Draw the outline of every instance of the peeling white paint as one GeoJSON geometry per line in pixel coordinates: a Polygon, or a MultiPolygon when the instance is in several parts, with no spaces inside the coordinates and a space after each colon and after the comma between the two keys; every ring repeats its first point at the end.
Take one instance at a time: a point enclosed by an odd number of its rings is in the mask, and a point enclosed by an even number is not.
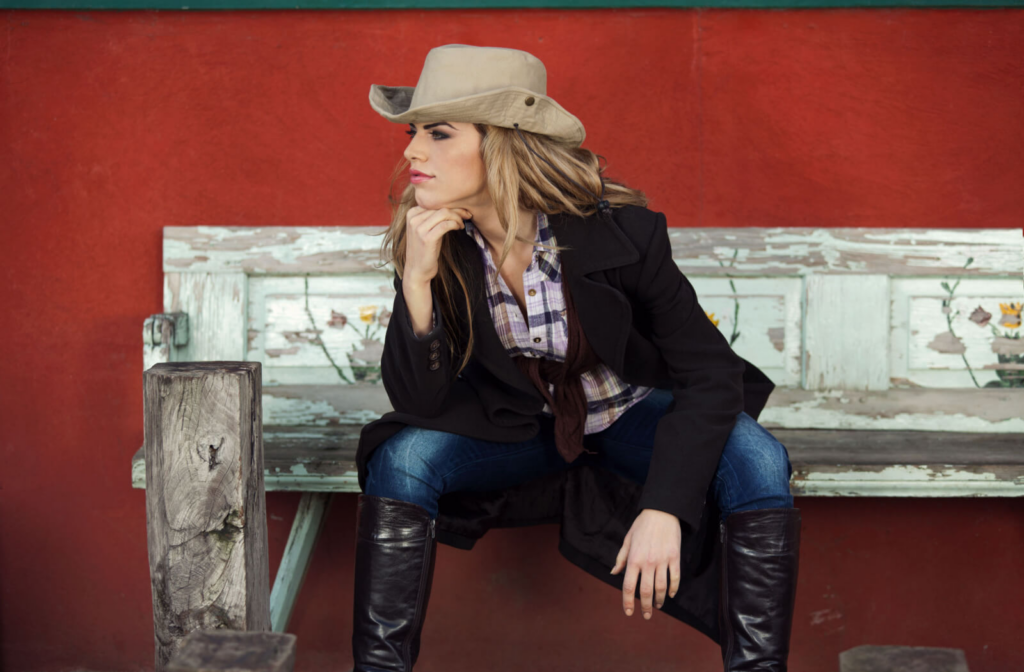
{"type": "Polygon", "coordinates": [[[905,229],[845,228],[757,228],[732,229],[716,228],[692,229],[671,227],[669,231],[673,246],[673,256],[683,271],[719,275],[728,272],[774,275],[782,274],[803,275],[824,271],[846,273],[874,273],[914,275],[927,274],[983,276],[988,275],[1020,275],[1023,232],[1019,229],[905,229]],[[728,264],[736,248],[741,250],[734,267],[727,270],[720,268],[719,261],[728,264]],[[968,271],[962,267],[969,255],[975,259],[968,271]]]}
{"type": "MultiPolygon", "coordinates": [[[[992,422],[962,413],[897,413],[892,417],[882,418],[819,408],[817,401],[805,401],[782,407],[765,407],[759,418],[759,422],[766,427],[835,429],[896,430],[976,432],[1024,433],[1024,419],[1018,417],[992,422]]],[[[853,404],[852,400],[843,403],[853,404]]]]}
{"type": "Polygon", "coordinates": [[[969,471],[950,466],[937,470],[931,465],[891,465],[878,470],[865,467],[844,472],[832,472],[810,473],[801,480],[808,481],[859,481],[870,480],[874,482],[889,481],[925,481],[929,482],[942,481],[955,481],[976,482],[981,481],[994,482],[999,480],[995,473],[969,471]],[[865,478],[870,475],[870,479],[865,478]]]}

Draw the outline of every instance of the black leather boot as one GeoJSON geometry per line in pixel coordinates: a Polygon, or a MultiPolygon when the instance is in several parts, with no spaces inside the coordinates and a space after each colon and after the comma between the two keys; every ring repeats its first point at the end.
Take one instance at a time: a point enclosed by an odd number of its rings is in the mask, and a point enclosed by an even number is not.
{"type": "Polygon", "coordinates": [[[431,590],[436,549],[435,522],[421,505],[390,498],[360,494],[358,499],[353,630],[352,641],[354,672],[411,672],[418,657],[421,633],[431,590]]]}
{"type": "Polygon", "coordinates": [[[724,670],[728,672],[786,672],[797,581],[801,522],[799,510],[794,508],[748,510],[731,514],[721,525],[722,543],[721,586],[719,619],[724,670]]]}

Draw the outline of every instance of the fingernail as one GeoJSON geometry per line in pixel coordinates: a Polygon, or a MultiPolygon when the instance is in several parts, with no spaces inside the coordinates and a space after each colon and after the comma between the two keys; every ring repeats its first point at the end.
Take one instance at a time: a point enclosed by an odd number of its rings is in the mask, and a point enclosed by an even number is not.
{"type": "Polygon", "coordinates": [[[647,621],[648,620],[651,618],[651,612],[644,612],[644,617],[647,621]]]}
{"type": "Polygon", "coordinates": [[[627,616],[631,616],[633,612],[633,610],[631,609],[626,609],[626,614],[627,616]]]}

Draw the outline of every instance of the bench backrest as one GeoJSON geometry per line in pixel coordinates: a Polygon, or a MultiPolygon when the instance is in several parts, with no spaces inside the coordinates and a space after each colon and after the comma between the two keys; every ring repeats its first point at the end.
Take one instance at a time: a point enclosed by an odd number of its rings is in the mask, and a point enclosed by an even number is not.
{"type": "MultiPolygon", "coordinates": [[[[1021,229],[733,228],[669,228],[675,261],[697,289],[701,305],[739,354],[756,364],[779,385],[759,419],[768,427],[878,429],[991,432],[1024,432],[1024,341],[1021,337],[1021,305],[1024,301],[1024,233],[1021,229]]],[[[360,425],[391,409],[380,379],[380,354],[394,296],[392,267],[379,261],[382,227],[164,227],[164,313],[188,315],[169,338],[166,319],[147,319],[145,369],[157,361],[248,360],[263,363],[263,424],[297,426],[360,425]]]]}

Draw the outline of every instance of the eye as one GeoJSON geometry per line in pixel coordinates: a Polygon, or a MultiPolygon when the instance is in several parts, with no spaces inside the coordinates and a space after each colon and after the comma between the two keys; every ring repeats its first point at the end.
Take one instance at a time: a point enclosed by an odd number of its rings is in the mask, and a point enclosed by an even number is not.
{"type": "MultiPolygon", "coordinates": [[[[444,139],[449,137],[449,136],[439,131],[435,130],[431,130],[430,133],[432,137],[436,140],[444,139]]],[[[410,129],[404,132],[411,137],[415,136],[416,130],[410,129]]]]}

